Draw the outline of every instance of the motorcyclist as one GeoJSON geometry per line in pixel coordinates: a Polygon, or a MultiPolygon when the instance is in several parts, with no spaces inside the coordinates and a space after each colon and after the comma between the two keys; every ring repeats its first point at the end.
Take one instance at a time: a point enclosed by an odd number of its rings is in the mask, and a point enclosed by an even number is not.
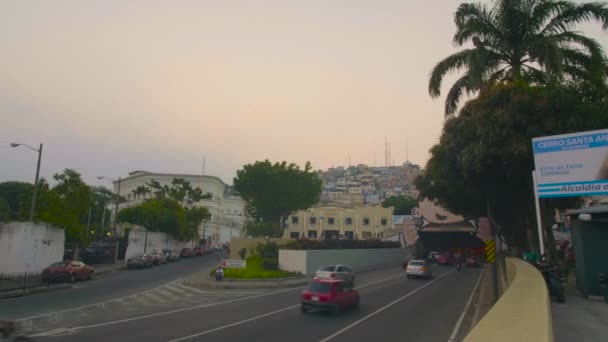
{"type": "Polygon", "coordinates": [[[221,265],[216,269],[215,273],[215,277],[216,281],[220,281],[223,280],[224,276],[224,271],[221,265]]]}

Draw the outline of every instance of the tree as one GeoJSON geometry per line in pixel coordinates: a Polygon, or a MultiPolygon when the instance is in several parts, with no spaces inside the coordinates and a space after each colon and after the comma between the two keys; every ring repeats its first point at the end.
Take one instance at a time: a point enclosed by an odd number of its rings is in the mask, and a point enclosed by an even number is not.
{"type": "Polygon", "coordinates": [[[29,211],[31,204],[31,198],[33,191],[33,184],[22,182],[16,182],[10,181],[8,182],[0,183],[0,200],[3,204],[5,213],[3,215],[5,221],[16,220],[26,220],[29,218],[29,211]],[[22,216],[21,213],[25,213],[28,212],[28,216],[22,216]]]}
{"type": "Polygon", "coordinates": [[[531,84],[540,85],[557,82],[564,79],[577,80],[586,79],[605,93],[606,65],[606,57],[600,43],[573,30],[577,24],[595,19],[601,21],[604,29],[608,28],[608,9],[606,3],[588,3],[576,4],[572,1],[562,0],[496,0],[494,7],[490,8],[479,3],[464,3],[459,6],[454,16],[457,29],[453,41],[459,47],[471,41],[474,46],[453,54],[437,64],[432,71],[428,89],[431,97],[439,97],[443,78],[451,72],[464,70],[464,74],[453,84],[445,100],[445,115],[454,113],[463,94],[474,94],[494,84],[521,80],[531,84]]]}
{"type": "Polygon", "coordinates": [[[207,208],[201,207],[193,207],[186,210],[186,219],[188,226],[188,231],[191,238],[198,238],[199,234],[198,229],[202,222],[210,217],[210,214],[207,208]]]}
{"type": "Polygon", "coordinates": [[[278,223],[272,222],[251,222],[246,226],[245,231],[246,236],[256,237],[260,237],[275,236],[281,229],[278,223]]]}
{"type": "Polygon", "coordinates": [[[311,165],[308,161],[303,170],[294,164],[289,164],[285,162],[272,164],[269,160],[265,160],[246,165],[242,169],[237,171],[237,175],[234,179],[234,188],[246,202],[248,213],[258,222],[266,222],[277,223],[277,229],[271,236],[282,236],[288,216],[294,211],[306,209],[318,202],[320,197],[322,181],[312,169],[311,165]]]}
{"type": "MultiPolygon", "coordinates": [[[[451,117],[446,120],[439,144],[433,147],[424,174],[415,181],[421,196],[437,200],[447,209],[467,217],[486,216],[488,203],[494,220],[499,226],[509,245],[529,249],[535,247],[536,233],[531,171],[534,167],[531,141],[533,137],[598,129],[608,127],[608,107],[604,101],[587,101],[577,92],[565,87],[538,87],[512,84],[495,87],[479,98],[468,102],[457,117],[451,117]]],[[[576,199],[543,201],[543,216],[549,215],[555,206],[568,207],[575,206],[576,199]]],[[[544,220],[546,233],[552,237],[549,220],[544,220]]]]}
{"type": "MultiPolygon", "coordinates": [[[[156,198],[163,198],[168,197],[173,199],[183,205],[191,205],[200,201],[211,197],[211,193],[204,194],[200,188],[193,188],[188,181],[182,178],[174,178],[171,183],[171,186],[166,185],[162,186],[158,181],[154,180],[150,181],[147,185],[151,188],[153,193],[156,198]]],[[[143,193],[150,193],[150,189],[148,189],[143,193]]]]}
{"type": "Polygon", "coordinates": [[[92,193],[90,187],[83,182],[79,173],[70,169],[65,169],[63,173],[54,175],[55,185],[51,190],[41,194],[41,200],[43,207],[40,217],[42,221],[48,222],[65,229],[67,239],[79,243],[86,241],[85,224],[89,210],[92,204],[92,193]]]}
{"type": "Polygon", "coordinates": [[[382,203],[382,207],[386,208],[391,207],[395,208],[394,209],[393,215],[410,215],[413,208],[418,206],[418,200],[409,196],[393,196],[385,199],[382,203]]]}

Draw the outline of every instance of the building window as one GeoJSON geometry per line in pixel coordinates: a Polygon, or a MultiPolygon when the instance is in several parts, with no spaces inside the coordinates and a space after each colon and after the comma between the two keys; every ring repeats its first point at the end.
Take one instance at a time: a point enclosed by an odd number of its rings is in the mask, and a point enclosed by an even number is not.
{"type": "Polygon", "coordinates": [[[291,232],[290,234],[290,238],[293,239],[299,239],[299,232],[291,232]]]}
{"type": "Polygon", "coordinates": [[[370,232],[362,232],[362,238],[365,239],[369,239],[373,237],[373,234],[370,232]]]}
{"type": "Polygon", "coordinates": [[[312,224],[316,224],[316,217],[310,217],[309,219],[309,223],[312,224]]]}
{"type": "Polygon", "coordinates": [[[291,218],[291,222],[292,224],[296,224],[300,221],[299,220],[298,216],[292,216],[291,218]]]}
{"type": "Polygon", "coordinates": [[[370,223],[370,219],[366,217],[367,218],[363,218],[363,225],[369,225],[370,223]]]}
{"type": "Polygon", "coordinates": [[[311,239],[316,239],[317,237],[317,231],[308,231],[308,238],[311,239]]]}
{"type": "Polygon", "coordinates": [[[354,236],[354,232],[352,231],[345,231],[344,234],[345,238],[351,240],[353,240],[354,236]]]}
{"type": "Polygon", "coordinates": [[[387,218],[381,218],[381,224],[382,226],[386,226],[387,224],[387,218]]]}
{"type": "Polygon", "coordinates": [[[328,224],[331,225],[335,224],[335,218],[331,217],[329,217],[328,220],[328,224]]]}
{"type": "Polygon", "coordinates": [[[352,219],[351,217],[347,217],[346,219],[345,217],[345,224],[348,225],[352,225],[352,219]]]}

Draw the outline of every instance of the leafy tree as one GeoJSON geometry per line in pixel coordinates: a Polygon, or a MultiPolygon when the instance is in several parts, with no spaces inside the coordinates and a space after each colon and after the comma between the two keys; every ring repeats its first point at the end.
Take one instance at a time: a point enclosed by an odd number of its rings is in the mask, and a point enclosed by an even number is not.
{"type": "Polygon", "coordinates": [[[492,84],[522,80],[535,85],[546,84],[564,79],[590,80],[593,85],[605,92],[606,58],[602,47],[598,42],[575,31],[577,24],[593,20],[601,21],[604,29],[608,28],[608,9],[605,3],[585,3],[577,4],[572,1],[562,0],[496,0],[493,8],[477,3],[464,3],[459,6],[454,16],[457,29],[453,39],[454,43],[460,47],[471,41],[474,46],[456,53],[439,62],[432,71],[429,83],[429,92],[432,97],[439,97],[443,78],[450,72],[464,70],[464,74],[453,84],[445,100],[445,115],[454,113],[463,94],[472,94],[483,90],[492,84]]]}
{"type": "Polygon", "coordinates": [[[200,188],[193,188],[188,181],[182,178],[174,178],[171,183],[171,186],[166,185],[162,186],[159,182],[155,180],[151,181],[147,184],[156,198],[164,198],[169,197],[184,205],[191,205],[205,199],[210,198],[210,193],[204,194],[200,188]]]}
{"type": "Polygon", "coordinates": [[[382,207],[386,208],[390,207],[394,207],[394,215],[410,215],[413,208],[418,206],[418,200],[409,196],[393,196],[385,199],[382,203],[382,207]]]}
{"type": "Polygon", "coordinates": [[[0,197],[0,222],[7,222],[11,220],[11,210],[8,203],[4,198],[0,197]]]}
{"type": "Polygon", "coordinates": [[[278,223],[274,222],[250,222],[245,228],[245,235],[253,237],[258,237],[275,236],[281,229],[278,223]]]}
{"type": "Polygon", "coordinates": [[[199,236],[198,232],[198,228],[204,220],[209,219],[210,214],[207,208],[201,207],[186,208],[186,219],[188,226],[188,231],[191,238],[195,238],[199,236]]]}
{"type": "Polygon", "coordinates": [[[311,165],[308,161],[303,170],[294,164],[289,164],[285,162],[272,164],[269,160],[265,160],[246,165],[242,169],[237,171],[237,175],[234,179],[234,188],[247,203],[248,213],[258,222],[267,222],[278,223],[278,229],[271,235],[277,237],[282,236],[287,218],[294,211],[306,209],[318,202],[320,197],[322,181],[312,169],[311,165]]]}
{"type": "Polygon", "coordinates": [[[43,203],[43,209],[40,215],[40,220],[65,228],[67,239],[77,242],[84,242],[87,237],[85,233],[85,224],[89,210],[92,204],[92,193],[90,187],[83,182],[79,173],[71,169],[65,169],[63,173],[54,175],[55,185],[50,191],[42,194],[41,199],[43,203]]]}
{"type": "Polygon", "coordinates": [[[33,184],[30,183],[9,181],[9,182],[0,183],[0,199],[3,203],[5,213],[3,214],[4,220],[8,221],[13,220],[25,220],[29,218],[29,211],[31,204],[31,198],[33,191],[33,184]],[[27,213],[28,216],[22,217],[20,213],[27,213]]]}
{"type": "MultiPolygon", "coordinates": [[[[424,173],[415,183],[422,197],[438,200],[446,209],[470,217],[486,216],[488,203],[494,220],[499,226],[509,245],[521,248],[535,248],[535,216],[531,172],[534,168],[531,139],[534,137],[597,129],[608,127],[608,107],[604,101],[586,101],[576,92],[564,87],[535,87],[511,84],[495,87],[479,98],[468,102],[457,117],[451,117],[446,120],[440,142],[431,149],[431,156],[424,173]]],[[[576,206],[575,199],[543,201],[544,228],[551,240],[552,236],[550,215],[554,206],[567,207],[576,206]]]]}

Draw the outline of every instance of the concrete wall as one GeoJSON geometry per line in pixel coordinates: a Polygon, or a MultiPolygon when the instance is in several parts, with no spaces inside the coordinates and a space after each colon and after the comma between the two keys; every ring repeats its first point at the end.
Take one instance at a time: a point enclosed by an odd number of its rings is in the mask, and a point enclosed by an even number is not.
{"type": "Polygon", "coordinates": [[[362,249],[340,250],[279,250],[279,268],[284,270],[298,272],[308,275],[312,275],[320,267],[324,265],[339,264],[347,265],[355,271],[359,271],[378,266],[396,264],[402,263],[407,255],[407,250],[398,248],[392,248],[390,249],[362,249]]]}
{"type": "MultiPolygon", "coordinates": [[[[255,249],[259,243],[263,244],[267,242],[265,238],[250,238],[238,237],[234,237],[230,239],[230,259],[240,259],[238,251],[243,248],[247,249],[247,253],[246,257],[251,256],[250,249],[255,249]]],[[[269,241],[281,245],[286,244],[290,239],[274,238],[270,238],[269,241]]]]}
{"type": "Polygon", "coordinates": [[[551,306],[546,284],[542,276],[534,267],[520,259],[512,258],[507,258],[507,282],[509,286],[496,303],[474,328],[464,340],[466,342],[484,342],[488,341],[499,342],[524,341],[547,342],[553,342],[551,306]]]}
{"type": "Polygon", "coordinates": [[[48,266],[52,263],[63,259],[65,239],[65,231],[45,223],[18,222],[0,223],[0,273],[23,272],[37,272],[48,266]]]}
{"type": "MultiPolygon", "coordinates": [[[[146,252],[150,253],[154,250],[161,251],[164,249],[179,251],[183,248],[188,247],[194,247],[194,241],[179,241],[164,233],[154,232],[148,232],[146,252]]],[[[128,244],[125,256],[125,260],[135,255],[144,253],[144,249],[146,238],[146,231],[140,228],[141,229],[132,229],[129,234],[128,244]]]]}

